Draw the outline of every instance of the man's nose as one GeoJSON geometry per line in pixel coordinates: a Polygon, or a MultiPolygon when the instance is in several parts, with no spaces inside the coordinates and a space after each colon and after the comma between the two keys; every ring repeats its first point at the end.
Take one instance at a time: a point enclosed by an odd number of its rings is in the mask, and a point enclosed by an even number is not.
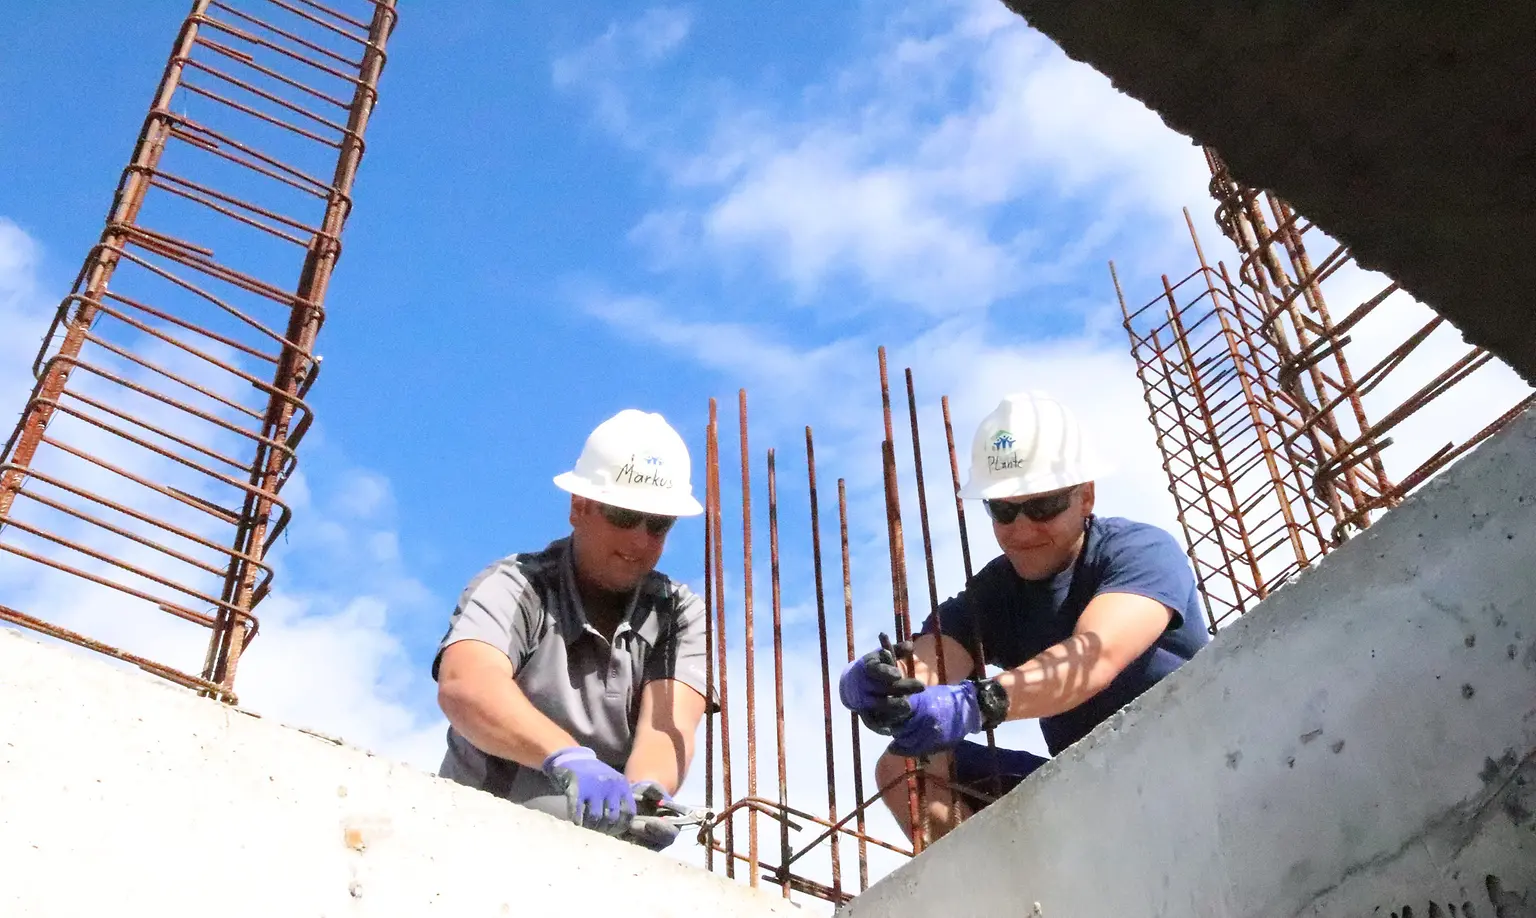
{"type": "Polygon", "coordinates": [[[626,545],[633,551],[648,551],[659,550],[664,543],[665,535],[653,534],[646,525],[642,523],[624,532],[626,545]]]}

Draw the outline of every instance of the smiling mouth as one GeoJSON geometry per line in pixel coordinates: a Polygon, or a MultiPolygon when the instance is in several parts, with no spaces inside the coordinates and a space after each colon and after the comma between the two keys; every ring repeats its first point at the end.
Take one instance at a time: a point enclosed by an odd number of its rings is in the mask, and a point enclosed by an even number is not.
{"type": "Polygon", "coordinates": [[[615,552],[616,556],[627,563],[634,564],[640,563],[641,559],[637,557],[630,556],[623,553],[619,553],[615,552]]]}

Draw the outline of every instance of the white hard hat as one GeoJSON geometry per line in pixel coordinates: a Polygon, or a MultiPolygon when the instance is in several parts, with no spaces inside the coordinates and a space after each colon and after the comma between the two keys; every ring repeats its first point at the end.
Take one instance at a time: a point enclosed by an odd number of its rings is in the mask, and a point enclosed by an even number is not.
{"type": "Polygon", "coordinates": [[[691,516],[703,513],[703,508],[692,495],[690,482],[691,464],[685,442],[661,415],[627,408],[598,425],[588,437],[574,469],[553,478],[555,484],[566,492],[614,506],[663,516],[691,516]]]}
{"type": "Polygon", "coordinates": [[[980,423],[973,440],[969,478],[960,493],[963,498],[988,499],[1019,497],[1049,492],[1093,480],[1104,471],[1084,439],[1075,418],[1065,405],[1043,392],[1026,392],[1009,395],[980,423]]]}

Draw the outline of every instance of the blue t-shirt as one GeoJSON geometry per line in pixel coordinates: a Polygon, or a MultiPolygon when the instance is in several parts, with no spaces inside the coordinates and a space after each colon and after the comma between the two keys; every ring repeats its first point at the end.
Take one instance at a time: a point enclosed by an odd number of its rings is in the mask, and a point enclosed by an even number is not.
{"type": "MultiPolygon", "coordinates": [[[[1125,519],[1092,517],[1081,554],[1071,568],[1049,579],[1034,581],[1021,579],[1005,556],[998,556],[974,575],[962,592],[942,603],[938,611],[943,633],[967,647],[973,658],[979,658],[976,642],[978,623],[987,663],[1010,670],[1072,636],[1080,615],[1096,594],[1112,592],[1134,593],[1159,601],[1173,613],[1167,628],[1151,648],[1131,664],[1100,693],[1072,710],[1039,719],[1042,734],[1052,755],[1056,755],[1192,657],[1209,639],[1202,617],[1195,580],[1187,557],[1174,538],[1162,529],[1125,519]]],[[[935,626],[931,615],[920,630],[931,634],[935,626]]]]}

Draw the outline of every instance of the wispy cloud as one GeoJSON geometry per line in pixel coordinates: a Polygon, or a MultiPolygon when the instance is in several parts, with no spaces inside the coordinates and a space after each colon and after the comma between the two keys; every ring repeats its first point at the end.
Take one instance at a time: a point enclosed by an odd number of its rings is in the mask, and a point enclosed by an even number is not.
{"type": "Polygon", "coordinates": [[[618,135],[643,134],[644,128],[632,118],[630,95],[612,78],[617,74],[653,66],[667,58],[686,41],[692,26],[692,16],[683,9],[656,6],[631,22],[611,24],[603,34],[584,46],[556,58],[552,66],[552,79],[557,87],[589,93],[597,123],[618,135]]]}
{"type": "Polygon", "coordinates": [[[969,2],[893,11],[874,42],[791,105],[718,87],[676,86],[656,94],[651,76],[636,67],[585,68],[557,82],[600,99],[623,95],[630,118],[607,122],[617,137],[645,151],[672,183],[672,198],[644,218],[634,234],[662,264],[705,254],[727,266],[746,258],[767,265],[800,303],[853,311],[889,303],[938,314],[985,309],[1005,297],[1059,282],[1063,265],[1075,272],[1118,243],[1163,249],[1160,232],[1129,241],[1139,228],[1176,226],[1179,204],[1201,199],[1206,178],[1196,148],[1088,67],[1076,64],[996,3],[969,2]],[[838,280],[851,280],[860,293],[829,305],[819,296],[838,280]],[[669,100],[665,108],[630,110],[653,96],[669,100]]]}

